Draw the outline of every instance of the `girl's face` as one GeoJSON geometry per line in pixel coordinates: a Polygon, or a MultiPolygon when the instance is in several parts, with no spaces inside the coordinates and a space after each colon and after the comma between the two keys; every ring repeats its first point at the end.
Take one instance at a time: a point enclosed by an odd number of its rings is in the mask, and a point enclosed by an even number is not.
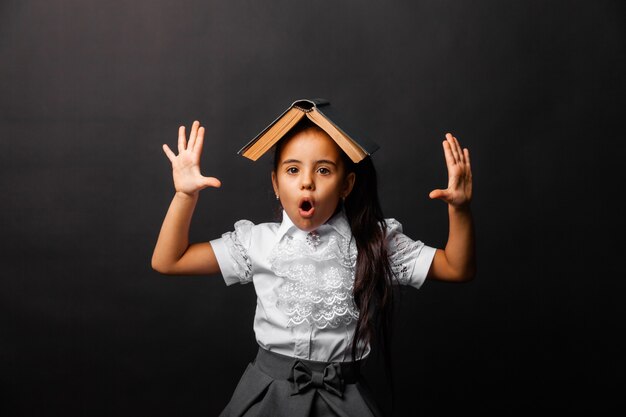
{"type": "Polygon", "coordinates": [[[276,171],[272,172],[272,182],[275,193],[279,196],[282,206],[293,223],[300,229],[306,231],[313,231],[330,219],[338,206],[339,200],[346,197],[351,192],[355,179],[355,173],[347,173],[341,154],[341,150],[329,136],[319,129],[309,128],[297,134],[283,145],[276,167],[276,171]]]}

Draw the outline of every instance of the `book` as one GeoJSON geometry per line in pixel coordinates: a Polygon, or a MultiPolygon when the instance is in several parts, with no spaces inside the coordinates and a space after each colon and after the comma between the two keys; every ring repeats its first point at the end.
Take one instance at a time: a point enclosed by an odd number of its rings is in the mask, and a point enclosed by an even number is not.
{"type": "Polygon", "coordinates": [[[295,101],[262,131],[237,152],[248,159],[256,161],[269,150],[297,124],[305,116],[326,132],[348,156],[353,162],[358,163],[366,157],[376,151],[379,147],[376,143],[366,139],[362,133],[353,126],[348,131],[345,125],[345,121],[330,104],[328,100],[320,98],[314,99],[300,99],[295,101]]]}

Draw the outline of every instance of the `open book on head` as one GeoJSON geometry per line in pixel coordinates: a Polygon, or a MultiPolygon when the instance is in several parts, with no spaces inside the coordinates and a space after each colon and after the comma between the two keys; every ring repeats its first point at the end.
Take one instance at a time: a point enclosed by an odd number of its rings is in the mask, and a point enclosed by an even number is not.
{"type": "Polygon", "coordinates": [[[339,126],[345,126],[345,121],[339,121],[339,117],[334,109],[330,107],[330,102],[325,99],[318,98],[316,99],[300,99],[295,101],[279,116],[237,153],[254,161],[255,161],[269,150],[305,116],[325,131],[350,158],[353,162],[357,163],[378,149],[379,145],[365,139],[362,134],[357,134],[353,128],[348,132],[339,126]]]}

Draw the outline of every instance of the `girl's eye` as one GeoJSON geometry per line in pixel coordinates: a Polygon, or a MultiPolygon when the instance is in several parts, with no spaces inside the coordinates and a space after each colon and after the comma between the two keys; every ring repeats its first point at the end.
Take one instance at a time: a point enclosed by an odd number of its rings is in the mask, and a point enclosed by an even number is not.
{"type": "Polygon", "coordinates": [[[294,167],[290,167],[287,169],[287,173],[292,174],[296,174],[298,172],[298,168],[294,167]]]}
{"type": "Polygon", "coordinates": [[[330,170],[328,168],[324,167],[320,167],[318,170],[319,173],[323,175],[327,175],[330,174],[330,170]]]}

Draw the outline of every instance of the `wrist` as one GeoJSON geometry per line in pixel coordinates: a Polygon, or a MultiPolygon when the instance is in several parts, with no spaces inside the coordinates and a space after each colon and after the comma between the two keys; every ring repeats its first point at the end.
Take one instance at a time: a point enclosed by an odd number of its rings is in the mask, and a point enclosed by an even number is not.
{"type": "Polygon", "coordinates": [[[175,196],[177,198],[187,200],[197,200],[199,195],[199,192],[197,191],[191,194],[180,191],[176,191],[175,196]]]}
{"type": "Polygon", "coordinates": [[[455,206],[451,204],[448,204],[448,209],[450,214],[469,215],[471,215],[471,211],[469,203],[459,206],[455,206]]]}

